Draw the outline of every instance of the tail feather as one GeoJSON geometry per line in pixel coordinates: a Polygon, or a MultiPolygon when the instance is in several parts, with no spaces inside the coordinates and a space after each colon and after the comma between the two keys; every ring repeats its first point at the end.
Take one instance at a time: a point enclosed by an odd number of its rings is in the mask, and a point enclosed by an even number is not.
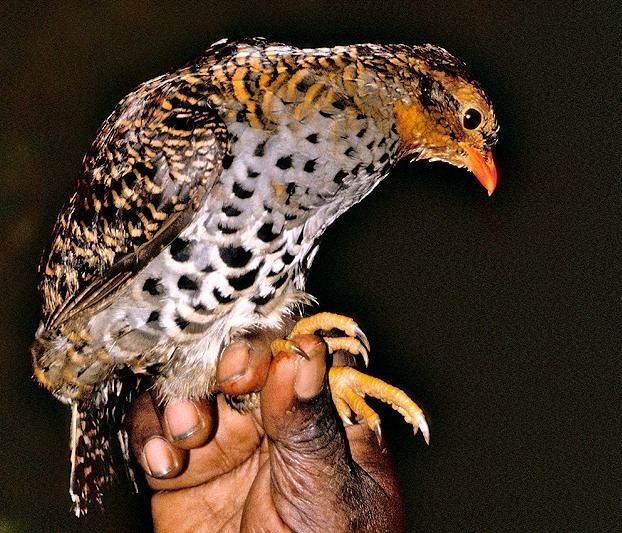
{"type": "Polygon", "coordinates": [[[106,433],[101,427],[102,421],[95,416],[91,409],[86,409],[75,402],[72,405],[71,438],[71,459],[70,494],[73,504],[73,510],[76,516],[82,516],[86,514],[89,505],[92,501],[102,506],[103,490],[116,478],[111,453],[111,442],[106,433]]]}
{"type": "Polygon", "coordinates": [[[70,492],[73,512],[79,517],[86,514],[91,503],[102,506],[104,490],[117,478],[115,463],[120,458],[125,464],[125,473],[135,491],[137,487],[132,469],[127,433],[123,426],[126,413],[130,403],[137,394],[143,390],[140,386],[140,377],[132,379],[112,379],[102,386],[93,396],[89,402],[72,402],[71,407],[72,411],[70,441],[71,457],[70,492]]]}

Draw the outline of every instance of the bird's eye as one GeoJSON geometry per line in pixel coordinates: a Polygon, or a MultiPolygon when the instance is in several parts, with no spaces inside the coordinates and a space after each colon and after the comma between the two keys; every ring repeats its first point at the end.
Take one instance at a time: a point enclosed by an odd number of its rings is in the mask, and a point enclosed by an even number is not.
{"type": "Polygon", "coordinates": [[[482,118],[481,113],[475,109],[471,108],[464,113],[463,118],[463,126],[467,129],[472,130],[476,128],[480,125],[482,118]]]}

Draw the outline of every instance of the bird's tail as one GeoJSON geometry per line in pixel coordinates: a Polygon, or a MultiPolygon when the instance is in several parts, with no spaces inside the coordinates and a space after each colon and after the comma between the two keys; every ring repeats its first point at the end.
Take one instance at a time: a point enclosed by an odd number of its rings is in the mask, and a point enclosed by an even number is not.
{"type": "Polygon", "coordinates": [[[90,504],[95,503],[102,506],[104,490],[117,478],[114,462],[121,456],[125,464],[125,471],[135,490],[136,484],[131,465],[127,434],[123,426],[125,415],[130,402],[137,391],[137,384],[135,380],[130,384],[121,380],[111,380],[101,387],[90,402],[72,402],[71,407],[72,411],[70,435],[71,464],[70,485],[70,494],[73,505],[72,509],[78,517],[85,515],[90,504]]]}

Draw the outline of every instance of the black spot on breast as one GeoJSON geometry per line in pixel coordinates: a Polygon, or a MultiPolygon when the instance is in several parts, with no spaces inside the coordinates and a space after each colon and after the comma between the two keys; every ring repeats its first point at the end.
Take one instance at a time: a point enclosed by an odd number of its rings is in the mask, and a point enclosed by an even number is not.
{"type": "Polygon", "coordinates": [[[261,173],[250,169],[247,169],[247,176],[250,178],[255,178],[259,176],[260,174],[261,173]]]}
{"type": "Polygon", "coordinates": [[[363,164],[359,163],[351,170],[351,174],[355,176],[358,175],[358,171],[359,172],[362,165],[363,164]]]}
{"type": "Polygon", "coordinates": [[[146,323],[155,322],[159,320],[160,313],[157,311],[152,311],[149,316],[146,323]]]}
{"type": "Polygon", "coordinates": [[[385,153],[379,158],[379,162],[382,163],[386,162],[389,158],[389,155],[386,153],[385,153]]]}
{"type": "Polygon", "coordinates": [[[354,147],[349,147],[348,149],[344,151],[344,155],[348,156],[349,158],[354,152],[354,147]]]}
{"type": "Polygon", "coordinates": [[[205,305],[201,303],[199,303],[195,305],[194,304],[193,308],[196,313],[202,316],[206,317],[211,315],[212,313],[212,309],[207,309],[205,305]]]}
{"type": "Polygon", "coordinates": [[[308,160],[305,164],[303,168],[304,171],[308,173],[310,173],[314,172],[316,164],[316,161],[314,160],[308,160]]]}
{"type": "Polygon", "coordinates": [[[241,211],[235,207],[231,205],[225,205],[222,209],[222,211],[226,216],[231,217],[235,217],[241,214],[241,211]]]}
{"type": "Polygon", "coordinates": [[[271,242],[279,236],[279,233],[275,233],[273,225],[270,223],[264,223],[257,232],[257,237],[264,242],[271,242]]]}
{"type": "Polygon", "coordinates": [[[266,141],[262,142],[263,143],[258,144],[254,152],[254,156],[259,157],[263,157],[265,153],[265,147],[266,141]]]}
{"type": "Polygon", "coordinates": [[[219,249],[219,254],[224,263],[229,267],[238,268],[245,266],[248,263],[252,256],[252,252],[245,249],[245,248],[237,246],[227,246],[219,249]]]}
{"type": "Polygon", "coordinates": [[[295,214],[285,214],[284,217],[286,221],[292,221],[297,219],[297,215],[295,214]]]}
{"type": "Polygon", "coordinates": [[[272,300],[274,296],[274,293],[269,293],[269,294],[262,296],[256,296],[251,298],[251,302],[257,305],[264,305],[272,300]]]}
{"type": "Polygon", "coordinates": [[[229,169],[234,159],[234,158],[231,154],[228,153],[223,157],[222,161],[222,165],[223,169],[229,169]]]}
{"type": "Polygon", "coordinates": [[[178,315],[176,315],[175,320],[175,322],[180,329],[183,330],[187,328],[190,323],[189,321],[185,319],[178,315]]]}
{"type": "Polygon", "coordinates": [[[374,146],[375,142],[373,140],[366,145],[366,146],[368,150],[371,150],[374,146]]]}
{"type": "Polygon", "coordinates": [[[333,179],[333,181],[337,184],[342,184],[345,178],[346,176],[347,178],[348,173],[342,170],[339,170],[335,175],[333,179]]]}
{"type": "Polygon", "coordinates": [[[318,136],[315,132],[314,134],[307,135],[306,140],[309,142],[313,144],[317,144],[318,142],[318,136]]]}
{"type": "Polygon", "coordinates": [[[214,296],[219,303],[223,304],[230,303],[233,299],[233,297],[224,295],[217,289],[219,288],[214,288],[213,293],[214,296]]]}
{"type": "Polygon", "coordinates": [[[267,275],[266,277],[269,278],[274,277],[280,274],[283,270],[283,268],[280,268],[276,270],[271,270],[267,275]]]}
{"type": "Polygon", "coordinates": [[[281,258],[284,264],[291,264],[295,258],[296,257],[288,252],[286,252],[281,258]]]}
{"type": "Polygon", "coordinates": [[[212,265],[208,263],[201,271],[201,272],[206,273],[210,273],[215,271],[214,267],[212,265]]]}
{"type": "Polygon", "coordinates": [[[195,291],[198,289],[198,285],[196,281],[185,275],[182,275],[178,280],[177,285],[179,289],[184,290],[195,291]]]}
{"type": "Polygon", "coordinates": [[[291,182],[287,184],[286,188],[286,192],[288,196],[295,194],[297,186],[296,185],[294,182],[291,182]]]}
{"type": "Polygon", "coordinates": [[[274,282],[273,287],[276,289],[280,288],[288,279],[288,274],[285,274],[282,276],[274,282]]]}
{"type": "Polygon", "coordinates": [[[154,296],[161,295],[163,292],[163,288],[161,284],[159,279],[155,278],[148,278],[144,283],[143,287],[143,291],[147,292],[154,296]]]}
{"type": "Polygon", "coordinates": [[[345,105],[343,101],[339,100],[335,100],[337,101],[332,102],[332,106],[336,109],[340,110],[344,110],[345,109],[345,105]]]}
{"type": "Polygon", "coordinates": [[[319,113],[322,117],[329,118],[331,118],[333,116],[332,114],[322,110],[320,110],[319,113]]]}
{"type": "Polygon", "coordinates": [[[373,163],[370,163],[366,168],[366,172],[369,174],[371,174],[375,173],[375,167],[373,163]]]}
{"type": "Polygon", "coordinates": [[[236,233],[238,230],[238,228],[229,227],[229,226],[219,223],[217,226],[221,233],[226,235],[236,233]]]}
{"type": "Polygon", "coordinates": [[[244,189],[241,185],[236,182],[233,185],[233,186],[232,190],[235,196],[241,199],[245,199],[249,198],[253,195],[254,191],[252,189],[251,191],[244,189]]]}
{"type": "Polygon", "coordinates": [[[240,110],[236,115],[236,121],[240,123],[246,122],[246,114],[244,110],[240,110]]]}
{"type": "Polygon", "coordinates": [[[292,163],[292,156],[290,155],[288,156],[282,157],[277,160],[276,165],[279,169],[285,170],[291,167],[292,163]]]}
{"type": "Polygon", "coordinates": [[[176,238],[170,245],[170,253],[173,259],[178,262],[186,262],[190,258],[192,249],[190,242],[184,239],[180,238],[176,238]]]}
{"type": "Polygon", "coordinates": [[[356,134],[358,138],[362,138],[365,134],[368,128],[364,127],[360,129],[357,134],[356,134]]]}
{"type": "Polygon", "coordinates": [[[253,285],[257,276],[259,268],[250,271],[243,275],[238,277],[228,278],[228,282],[231,287],[236,290],[240,291],[245,289],[253,285]]]}

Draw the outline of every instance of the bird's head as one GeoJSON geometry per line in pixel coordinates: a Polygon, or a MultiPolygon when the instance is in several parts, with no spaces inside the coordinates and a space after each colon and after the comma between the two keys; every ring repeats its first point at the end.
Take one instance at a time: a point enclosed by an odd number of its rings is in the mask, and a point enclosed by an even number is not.
{"type": "Polygon", "coordinates": [[[435,161],[440,160],[459,167],[466,167],[472,172],[491,195],[497,185],[497,174],[491,150],[497,139],[498,127],[492,105],[480,85],[467,74],[464,64],[442,48],[430,45],[413,48],[413,54],[408,56],[411,77],[394,105],[395,124],[401,141],[400,155],[435,161]]]}

